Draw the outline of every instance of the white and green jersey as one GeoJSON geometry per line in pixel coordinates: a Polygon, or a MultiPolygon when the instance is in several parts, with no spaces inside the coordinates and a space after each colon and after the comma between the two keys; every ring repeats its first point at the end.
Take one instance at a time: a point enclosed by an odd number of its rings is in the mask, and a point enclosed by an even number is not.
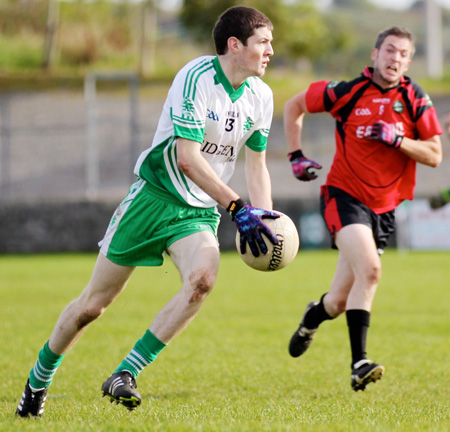
{"type": "Polygon", "coordinates": [[[177,136],[201,143],[202,154],[220,178],[227,184],[233,174],[238,153],[244,144],[254,151],[265,151],[273,113],[273,97],[271,89],[258,77],[250,77],[235,91],[224,73],[216,56],[203,56],[192,61],[182,68],[176,76],[167,97],[151,147],[141,154],[135,166],[135,174],[155,187],[172,195],[191,206],[205,208],[214,207],[217,203],[177,168],[176,151],[177,136]]]}

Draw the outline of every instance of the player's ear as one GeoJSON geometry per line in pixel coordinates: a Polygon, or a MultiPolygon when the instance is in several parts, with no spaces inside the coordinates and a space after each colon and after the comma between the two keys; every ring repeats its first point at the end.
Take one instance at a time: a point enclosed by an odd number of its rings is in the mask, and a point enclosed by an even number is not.
{"type": "Polygon", "coordinates": [[[412,59],[410,58],[407,65],[405,69],[405,72],[408,70],[410,65],[412,61],[412,59]]]}
{"type": "Polygon", "coordinates": [[[234,37],[230,37],[227,42],[228,50],[233,53],[237,53],[242,45],[241,41],[238,38],[234,37]]]}
{"type": "Polygon", "coordinates": [[[373,48],[371,56],[371,60],[374,61],[376,60],[378,52],[378,49],[377,48],[373,48]]]}

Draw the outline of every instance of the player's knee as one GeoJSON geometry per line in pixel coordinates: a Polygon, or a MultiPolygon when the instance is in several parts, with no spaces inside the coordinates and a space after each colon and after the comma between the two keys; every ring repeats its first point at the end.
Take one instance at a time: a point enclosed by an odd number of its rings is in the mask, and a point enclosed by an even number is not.
{"type": "Polygon", "coordinates": [[[215,274],[212,273],[206,270],[192,274],[189,279],[192,290],[193,291],[189,301],[190,304],[201,301],[203,301],[212,290],[214,286],[215,282],[215,274]]]}
{"type": "Polygon", "coordinates": [[[77,328],[81,330],[81,329],[85,327],[89,324],[94,321],[101,316],[105,309],[105,308],[101,307],[98,307],[94,305],[95,306],[88,306],[83,308],[76,321],[77,328]]]}
{"type": "Polygon", "coordinates": [[[377,264],[373,264],[365,270],[365,272],[364,276],[367,281],[368,285],[372,285],[370,286],[376,285],[379,283],[381,276],[381,265],[377,264]]]}

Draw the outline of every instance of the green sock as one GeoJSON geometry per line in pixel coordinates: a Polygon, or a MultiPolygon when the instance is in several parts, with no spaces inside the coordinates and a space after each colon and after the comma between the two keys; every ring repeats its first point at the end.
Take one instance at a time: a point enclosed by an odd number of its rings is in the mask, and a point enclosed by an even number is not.
{"type": "Polygon", "coordinates": [[[33,390],[40,390],[44,388],[49,387],[52,381],[58,367],[64,358],[64,354],[61,355],[53,353],[50,349],[47,341],[46,343],[40,352],[35,366],[31,370],[29,376],[29,383],[33,390]]]}
{"type": "Polygon", "coordinates": [[[143,337],[137,341],[134,347],[129,354],[125,357],[120,365],[116,369],[114,373],[124,370],[130,371],[135,379],[146,366],[154,361],[158,355],[167,345],[158,339],[148,329],[143,337]]]}

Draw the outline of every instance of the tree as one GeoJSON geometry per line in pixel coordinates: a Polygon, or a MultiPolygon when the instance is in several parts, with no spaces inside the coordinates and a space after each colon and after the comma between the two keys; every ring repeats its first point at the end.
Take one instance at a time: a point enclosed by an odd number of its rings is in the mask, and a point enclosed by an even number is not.
{"type": "Polygon", "coordinates": [[[194,38],[200,43],[212,46],[211,32],[220,13],[230,7],[235,6],[237,2],[230,0],[217,0],[213,2],[206,0],[184,0],[180,14],[180,20],[183,25],[194,38]]]}
{"type": "Polygon", "coordinates": [[[59,18],[59,7],[58,0],[48,0],[48,5],[47,22],[44,45],[44,50],[42,66],[45,70],[51,66],[54,56],[54,37],[57,30],[59,18]]]}
{"type": "Polygon", "coordinates": [[[142,2],[141,9],[141,20],[140,27],[138,68],[140,76],[150,76],[154,73],[155,67],[155,53],[157,33],[157,14],[155,0],[146,0],[142,2]]]}
{"type": "Polygon", "coordinates": [[[346,40],[341,29],[329,28],[323,15],[317,10],[312,2],[297,1],[286,4],[281,0],[245,0],[241,1],[229,0],[218,0],[214,2],[203,0],[184,0],[180,15],[181,22],[197,41],[208,44],[212,44],[211,31],[220,13],[231,6],[242,5],[256,8],[268,16],[274,25],[274,46],[277,57],[316,59],[335,49],[342,47],[346,40]]]}

